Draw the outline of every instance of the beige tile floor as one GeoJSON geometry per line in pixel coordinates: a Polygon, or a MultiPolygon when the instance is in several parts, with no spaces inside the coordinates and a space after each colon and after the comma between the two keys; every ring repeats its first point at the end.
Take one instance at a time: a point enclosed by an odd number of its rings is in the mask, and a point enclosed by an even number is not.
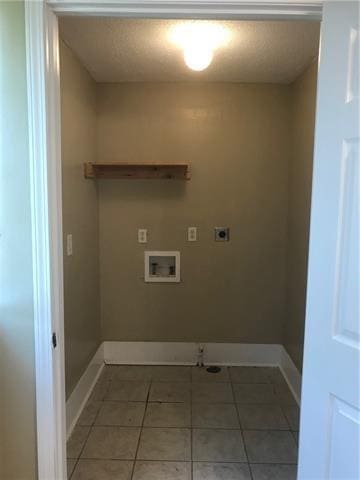
{"type": "Polygon", "coordinates": [[[169,366],[106,366],[67,444],[68,468],[68,478],[72,480],[296,480],[296,473],[299,409],[279,369],[260,367],[234,367],[224,368],[218,374],[208,373],[205,368],[169,366]]]}

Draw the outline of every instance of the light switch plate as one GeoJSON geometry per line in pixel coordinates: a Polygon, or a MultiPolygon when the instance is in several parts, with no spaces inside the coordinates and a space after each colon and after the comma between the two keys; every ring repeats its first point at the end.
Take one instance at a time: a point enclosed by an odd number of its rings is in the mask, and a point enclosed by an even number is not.
{"type": "Polygon", "coordinates": [[[197,227],[188,227],[188,240],[189,242],[193,242],[197,241],[197,227]]]}
{"type": "Polygon", "coordinates": [[[138,229],[138,243],[147,243],[147,229],[138,229]]]}
{"type": "Polygon", "coordinates": [[[73,239],[72,234],[67,234],[66,241],[66,246],[67,256],[72,256],[73,254],[73,239]]]}

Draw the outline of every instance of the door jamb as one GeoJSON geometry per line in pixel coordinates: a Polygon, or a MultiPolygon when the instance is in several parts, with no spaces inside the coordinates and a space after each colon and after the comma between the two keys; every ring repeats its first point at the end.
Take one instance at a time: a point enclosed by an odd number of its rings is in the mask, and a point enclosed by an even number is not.
{"type": "Polygon", "coordinates": [[[66,464],[64,336],[62,203],[61,175],[60,86],[58,28],[57,15],[79,15],[160,18],[196,18],[272,20],[321,20],[323,0],[295,2],[291,0],[279,2],[268,0],[259,1],[227,0],[139,0],[135,1],[111,0],[38,0],[25,2],[25,8],[29,141],[33,260],[36,393],[37,454],[39,480],[66,480],[66,464]],[[53,348],[51,338],[54,332],[57,337],[57,348],[53,348]]]}
{"type": "Polygon", "coordinates": [[[63,287],[61,161],[60,144],[60,102],[58,24],[56,15],[41,1],[25,1],[26,50],[30,173],[33,283],[35,362],[37,456],[38,480],[62,480],[66,478],[65,425],[65,395],[63,287]],[[53,348],[52,339],[54,333],[57,338],[57,347],[53,348]]]}

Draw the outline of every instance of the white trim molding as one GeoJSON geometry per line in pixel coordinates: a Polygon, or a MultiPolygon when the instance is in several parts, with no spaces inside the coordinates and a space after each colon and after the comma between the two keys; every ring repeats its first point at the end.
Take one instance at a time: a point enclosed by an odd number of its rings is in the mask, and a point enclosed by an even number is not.
{"type": "Polygon", "coordinates": [[[104,341],[104,360],[106,364],[121,364],[144,365],[192,365],[196,364],[198,346],[196,343],[174,342],[130,342],[104,341]]]}
{"type": "Polygon", "coordinates": [[[282,345],[276,344],[252,344],[230,343],[198,343],[176,342],[121,342],[105,341],[104,346],[104,360],[106,364],[151,365],[196,365],[201,350],[201,357],[206,365],[235,366],[278,366],[282,372],[299,405],[301,394],[301,376],[292,360],[282,345]]]}
{"type": "Polygon", "coordinates": [[[291,0],[274,1],[268,0],[259,1],[229,0],[141,0],[134,1],[114,0],[47,0],[48,5],[57,13],[63,15],[72,15],[76,14],[87,15],[106,15],[137,18],[162,18],[239,19],[247,20],[254,19],[280,20],[295,19],[321,20],[323,2],[319,0],[305,0],[298,2],[291,0]]]}
{"type": "Polygon", "coordinates": [[[28,96],[29,152],[30,168],[32,232],[34,303],[35,356],[38,478],[60,480],[66,479],[65,430],[63,316],[62,228],[61,217],[61,176],[60,145],[59,67],[57,17],[43,2],[25,2],[26,47],[28,96]],[[52,333],[57,336],[57,348],[52,347],[52,333]]]}
{"type": "Polygon", "coordinates": [[[283,347],[276,344],[202,343],[180,342],[122,342],[106,341],[104,344],[104,361],[108,364],[131,364],[164,365],[196,365],[201,349],[203,361],[205,365],[238,366],[245,365],[252,366],[279,366],[283,347]]]}
{"type": "Polygon", "coordinates": [[[282,346],[277,344],[259,344],[225,343],[209,343],[204,345],[204,365],[237,366],[278,366],[279,362],[279,356],[282,346]]]}
{"type": "Polygon", "coordinates": [[[300,406],[301,396],[301,382],[302,380],[301,375],[285,348],[281,346],[280,356],[279,363],[279,367],[288,384],[288,385],[294,396],[299,406],[300,406]]]}
{"type": "Polygon", "coordinates": [[[66,422],[67,438],[69,438],[86,404],[103,369],[104,365],[104,347],[102,343],[89,363],[89,364],[67,401],[66,404],[66,422]]]}

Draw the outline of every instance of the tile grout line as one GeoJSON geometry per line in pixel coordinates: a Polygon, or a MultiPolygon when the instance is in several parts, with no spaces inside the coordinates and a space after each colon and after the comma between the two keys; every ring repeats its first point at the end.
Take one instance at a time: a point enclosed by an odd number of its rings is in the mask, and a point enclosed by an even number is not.
{"type": "MultiPolygon", "coordinates": [[[[291,434],[293,439],[298,453],[299,448],[298,443],[295,438],[294,433],[297,430],[293,430],[292,426],[285,411],[285,407],[291,406],[293,405],[283,405],[283,404],[279,402],[279,407],[282,413],[285,418],[287,424],[289,428],[288,431],[290,431],[291,434]]],[[[275,392],[275,396],[276,394],[276,386],[279,385],[274,382],[272,382],[275,392]]],[[[285,382],[285,379],[281,371],[280,372],[281,377],[285,382]]],[[[298,406],[295,407],[299,409],[300,412],[300,410],[298,406]]]]}
{"type": "MultiPolygon", "coordinates": [[[[149,405],[153,403],[161,404],[165,403],[176,404],[185,404],[188,402],[176,402],[166,401],[150,402],[149,400],[152,387],[154,383],[171,383],[173,384],[190,383],[190,466],[191,470],[190,475],[191,480],[193,480],[194,476],[193,465],[194,467],[193,448],[193,433],[194,429],[193,422],[193,403],[202,404],[234,405],[236,410],[239,426],[235,428],[216,428],[223,430],[230,430],[234,431],[239,430],[243,443],[246,460],[242,462],[219,462],[222,463],[228,463],[247,464],[248,466],[251,480],[253,480],[253,475],[243,433],[244,431],[237,406],[240,405],[256,405],[260,407],[268,404],[256,404],[252,403],[242,404],[237,404],[234,387],[240,382],[233,382],[229,374],[229,382],[214,382],[215,384],[222,385],[230,384],[233,400],[232,402],[193,402],[193,386],[198,383],[213,384],[213,382],[193,382],[193,370],[191,368],[191,378],[190,382],[176,382],[169,380],[164,381],[153,379],[153,375],[148,379],[140,381],[144,383],[148,383],[148,392],[145,400],[136,402],[128,400],[113,401],[109,400],[109,403],[141,403],[145,404],[144,411],[140,428],[134,426],[133,428],[139,428],[139,435],[134,459],[129,459],[129,461],[133,461],[133,465],[130,479],[134,480],[135,469],[142,433],[147,427],[144,426],[146,414],[149,405]]],[[[97,419],[104,404],[108,402],[106,398],[112,383],[116,381],[124,382],[127,380],[118,379],[112,374],[111,377],[105,381],[106,385],[105,391],[99,400],[100,406],[95,415],[93,420],[89,426],[89,431],[78,456],[75,460],[74,467],[70,476],[69,480],[73,478],[76,469],[80,460],[97,419]]],[[[289,428],[285,430],[283,429],[270,429],[272,431],[289,431],[296,446],[298,448],[294,433],[298,430],[293,430],[285,413],[286,405],[277,400],[274,404],[270,403],[269,405],[278,405],[284,417],[289,428]]],[[[274,390],[277,385],[274,379],[269,375],[270,382],[261,384],[270,384],[274,390]]],[[[282,465],[296,465],[296,462],[281,462],[282,465]]],[[[244,429],[247,431],[266,431],[267,429],[244,429]]],[[[254,464],[267,465],[269,462],[251,462],[254,464]]],[[[120,425],[98,425],[108,427],[116,426],[121,427],[121,423],[120,425]]],[[[177,427],[148,427],[151,428],[179,428],[177,427]]],[[[259,383],[249,382],[245,385],[253,385],[259,383]]],[[[173,460],[162,460],[162,462],[173,462],[173,460]]],[[[230,367],[222,367],[227,369],[230,375],[230,367]]],[[[207,463],[220,463],[211,460],[207,463]]],[[[205,429],[212,429],[212,427],[202,427],[205,429]]],[[[123,425],[123,426],[130,428],[132,426],[123,425]]],[[[115,459],[108,460],[121,460],[117,458],[115,459]]]]}
{"type": "MultiPolygon", "coordinates": [[[[178,426],[174,427],[166,426],[143,426],[142,429],[151,429],[155,430],[162,429],[187,429],[191,428],[203,430],[212,430],[231,431],[231,432],[239,430],[245,431],[262,432],[270,431],[271,432],[281,432],[298,433],[298,431],[289,429],[271,428],[267,428],[263,429],[259,428],[243,428],[235,427],[237,428],[223,427],[212,426],[210,427],[200,426],[190,427],[178,426]]],[[[99,424],[93,425],[93,427],[110,428],[116,427],[122,429],[135,429],[142,427],[134,425],[116,424],[107,425],[99,424]]],[[[86,427],[91,425],[83,425],[80,427],[86,427]]],[[[185,403],[180,405],[186,405],[185,403]]],[[[233,405],[232,403],[227,405],[233,405]]],[[[69,458],[74,459],[75,458],[69,458]]]]}
{"type": "Polygon", "coordinates": [[[240,434],[243,442],[243,445],[248,467],[250,476],[250,480],[254,480],[253,477],[252,473],[248,454],[245,442],[245,440],[242,428],[242,423],[241,423],[239,414],[237,406],[235,393],[233,384],[230,372],[230,370],[229,369],[229,374],[231,382],[231,387],[234,400],[234,403],[238,420],[240,430],[240,434]]]}
{"type": "Polygon", "coordinates": [[[279,406],[282,413],[285,418],[287,424],[289,428],[289,431],[292,431],[292,428],[290,424],[290,421],[289,421],[284,409],[284,406],[280,404],[279,406]]]}
{"type": "Polygon", "coordinates": [[[142,420],[141,425],[139,429],[139,434],[136,451],[135,452],[134,460],[130,479],[132,480],[134,479],[135,469],[141,439],[144,426],[145,418],[147,412],[148,402],[150,394],[152,383],[152,378],[148,381],[149,385],[149,386],[145,402],[145,407],[142,420]]]}
{"type": "MultiPolygon", "coordinates": [[[[87,442],[90,436],[91,432],[99,413],[102,406],[102,405],[101,405],[98,411],[95,416],[93,421],[89,426],[89,431],[87,435],[84,443],[81,449],[71,474],[69,478],[69,480],[71,480],[74,474],[79,462],[81,458],[81,456],[85,448],[87,442]]],[[[106,382],[108,384],[103,396],[101,400],[98,401],[102,404],[103,404],[106,394],[110,388],[110,384],[111,380],[106,382]]],[[[99,378],[95,386],[97,385],[100,379],[101,378],[99,378]]],[[[91,397],[91,395],[87,403],[87,405],[89,401],[91,397]]],[[[77,423],[76,426],[78,426],[77,423]]]]}
{"type": "MultiPolygon", "coordinates": [[[[130,458],[114,458],[110,457],[104,458],[93,458],[88,457],[80,459],[87,461],[97,461],[124,462],[128,462],[132,463],[134,459],[130,458]]],[[[245,465],[249,464],[245,461],[230,461],[226,460],[218,461],[213,461],[207,460],[205,461],[199,461],[199,463],[205,463],[216,464],[220,463],[227,464],[235,464],[245,465]]],[[[145,460],[140,460],[149,463],[168,463],[172,464],[177,463],[190,463],[189,461],[183,460],[154,460],[149,459],[145,460]]],[[[290,466],[297,465],[296,462],[290,463],[292,462],[283,462],[279,463],[265,462],[254,461],[250,464],[257,465],[285,465],[290,466]]],[[[74,458],[69,460],[75,460],[74,458]]]]}
{"type": "Polygon", "coordinates": [[[190,472],[190,476],[191,480],[193,480],[193,474],[194,476],[193,469],[194,464],[193,455],[193,433],[194,429],[193,428],[193,424],[192,399],[193,391],[192,387],[193,383],[193,366],[191,369],[191,381],[190,402],[190,444],[191,458],[190,467],[191,471],[190,472]]]}
{"type": "MultiPolygon", "coordinates": [[[[71,473],[69,477],[68,476],[69,480],[71,480],[71,478],[72,478],[78,463],[79,459],[79,458],[75,460],[75,464],[71,473]]],[[[67,461],[69,460],[68,458],[67,461]]],[[[68,472],[67,473],[68,475],[68,472]]]]}
{"type": "MultiPolygon", "coordinates": [[[[74,474],[79,462],[81,458],[81,456],[85,448],[87,442],[90,436],[92,430],[95,424],[95,422],[103,405],[101,405],[98,411],[95,416],[93,422],[89,425],[89,431],[82,448],[81,449],[78,457],[75,464],[72,472],[69,478],[69,480],[71,480],[74,474]]],[[[109,391],[112,378],[109,379],[104,381],[107,383],[107,388],[106,386],[105,391],[99,403],[103,404],[105,400],[106,395],[109,391]]],[[[97,386],[99,383],[100,378],[99,378],[96,384],[97,386]]],[[[88,401],[88,403],[91,397],[91,395],[88,401]]],[[[97,400],[92,400],[95,401],[97,400]]]]}

